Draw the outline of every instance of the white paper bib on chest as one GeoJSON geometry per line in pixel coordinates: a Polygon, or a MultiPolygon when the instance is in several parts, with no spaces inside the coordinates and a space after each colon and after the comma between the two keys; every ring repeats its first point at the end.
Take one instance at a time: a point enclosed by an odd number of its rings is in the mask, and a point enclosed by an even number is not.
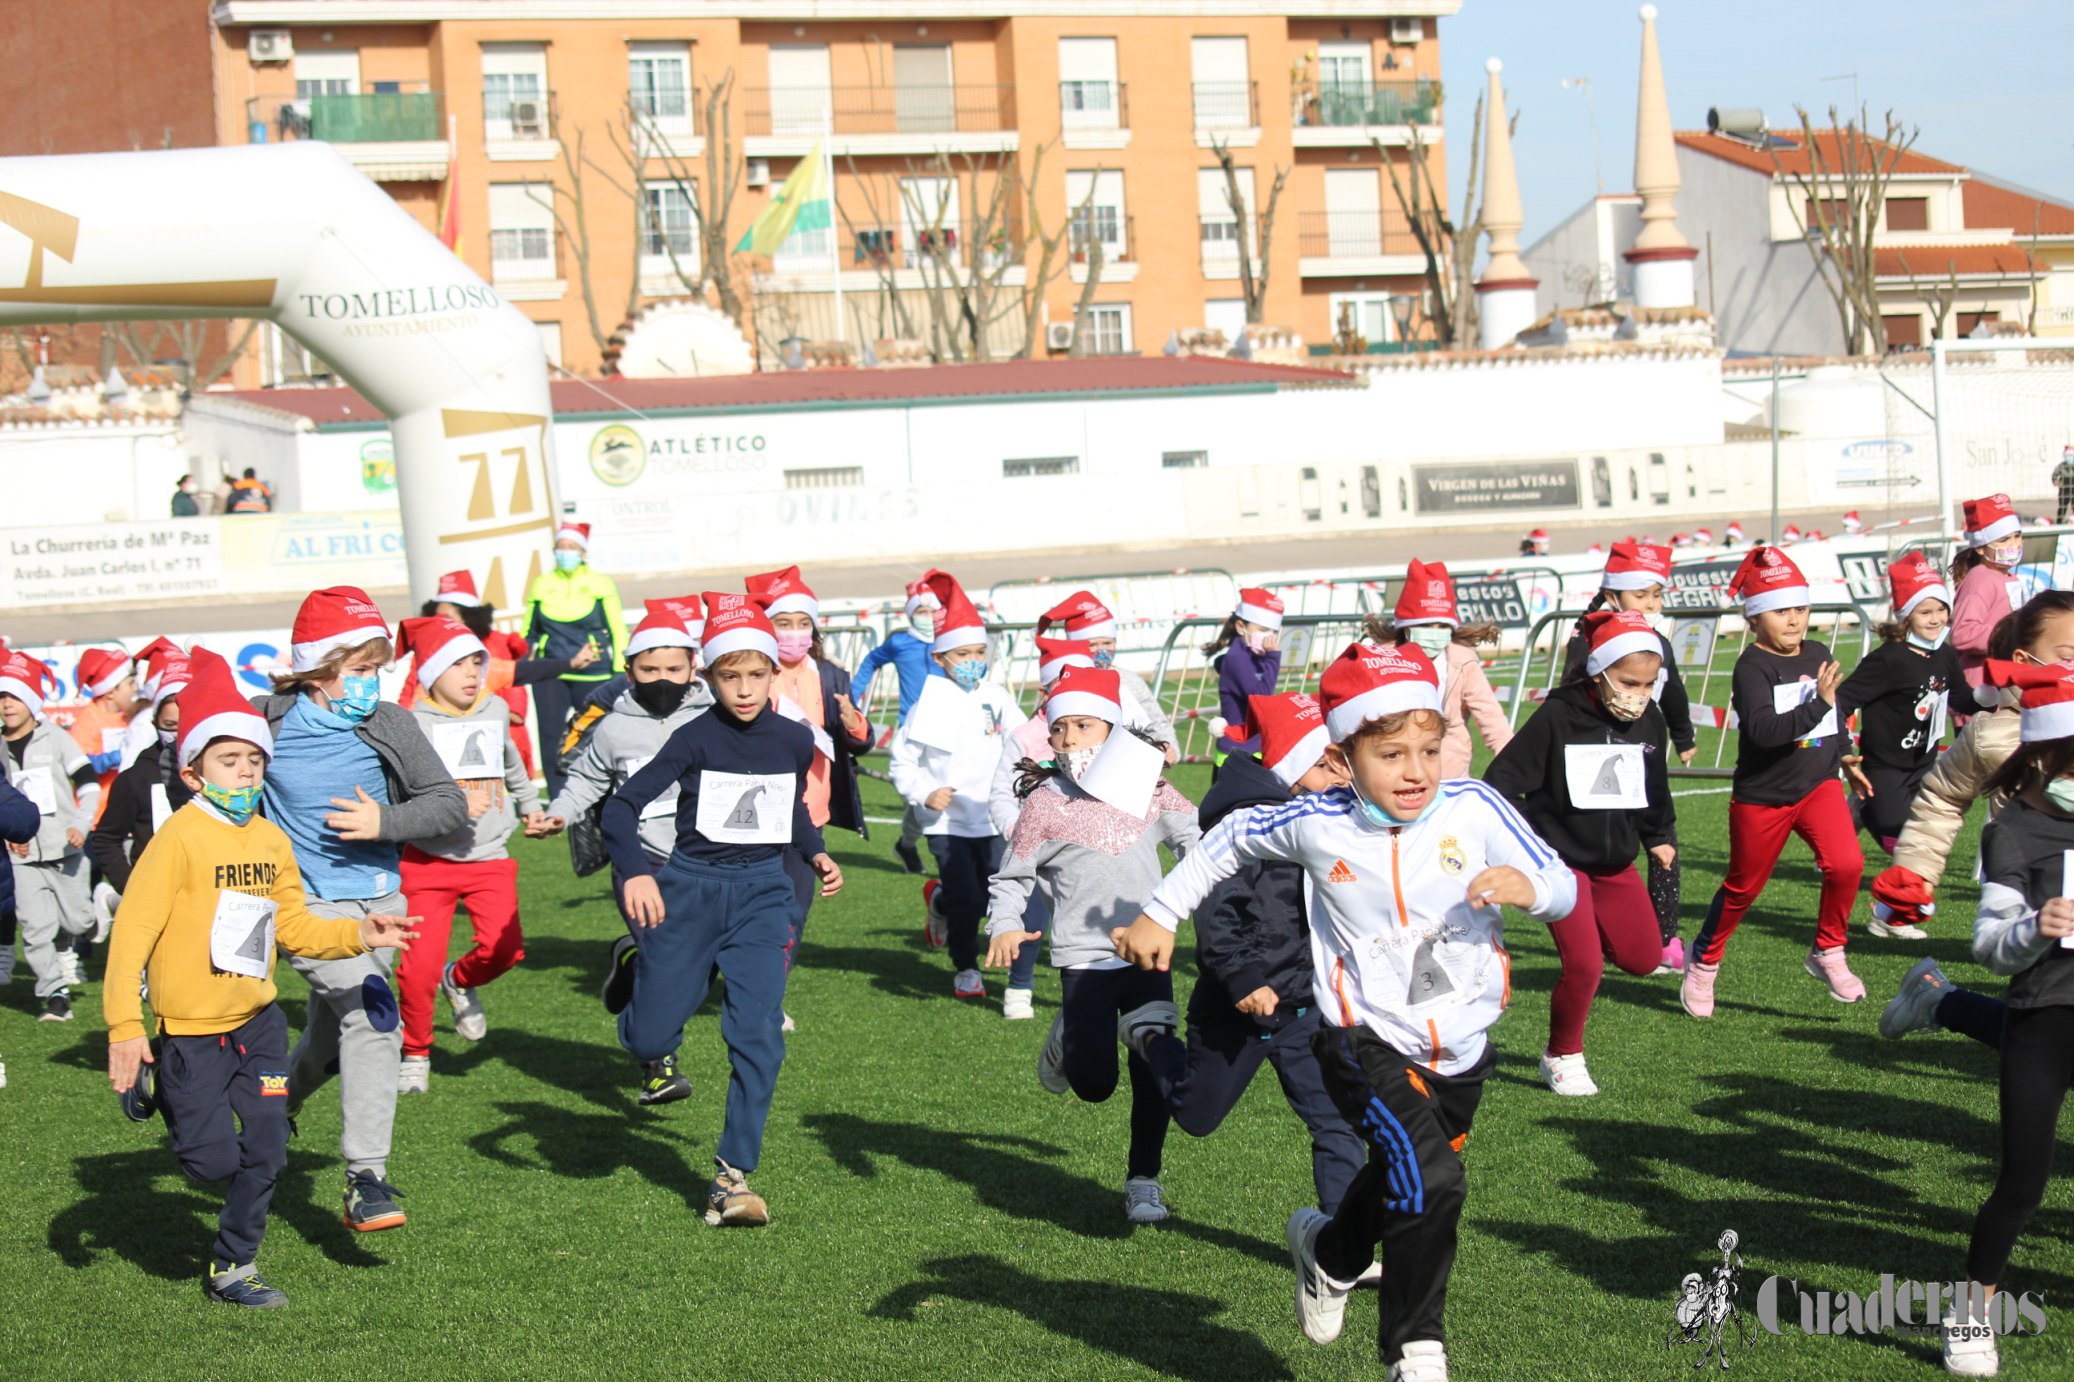
{"type": "Polygon", "coordinates": [[[796,774],[740,774],[708,770],[700,772],[696,820],[697,832],[712,843],[781,845],[791,843],[793,811],[800,791],[796,774]]]}
{"type": "MultiPolygon", "coordinates": [[[[1812,680],[1777,685],[1773,688],[1774,714],[1785,715],[1818,696],[1817,684],[1812,680]]],[[[1802,737],[1804,741],[1819,741],[1835,735],[1839,732],[1839,722],[1833,703],[1813,730],[1802,737]]]]}
{"type": "MultiPolygon", "coordinates": [[[[644,807],[639,815],[642,821],[676,814],[679,791],[673,783],[644,807]]],[[[650,754],[645,756],[623,760],[621,766],[622,780],[629,779],[648,765],[655,755],[650,754]]]]}
{"type": "Polygon", "coordinates": [[[504,774],[506,727],[501,721],[468,720],[451,723],[433,722],[429,738],[448,772],[458,781],[499,778],[504,774]]]}
{"type": "Polygon", "coordinates": [[[13,779],[14,787],[35,804],[40,816],[54,816],[57,811],[57,790],[49,770],[40,765],[17,773],[13,779]]]}
{"type": "Polygon", "coordinates": [[[154,834],[163,829],[172,814],[166,785],[162,783],[152,784],[150,791],[150,801],[152,821],[154,834]]]}
{"type": "Polygon", "coordinates": [[[275,943],[275,928],[278,905],[274,900],[224,889],[219,895],[210,935],[211,963],[215,970],[264,979],[269,973],[275,943]]]}
{"type": "Polygon", "coordinates": [[[1571,803],[1578,810],[1641,809],[1647,805],[1643,746],[1634,744],[1572,744],[1565,747],[1566,780],[1571,803]]]}

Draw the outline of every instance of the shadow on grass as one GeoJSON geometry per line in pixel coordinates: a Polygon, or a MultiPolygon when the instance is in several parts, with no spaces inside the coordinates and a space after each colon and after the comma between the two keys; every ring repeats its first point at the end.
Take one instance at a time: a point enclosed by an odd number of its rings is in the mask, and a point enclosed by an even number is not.
{"type": "Polygon", "coordinates": [[[657,1122],[621,1113],[585,1113],[542,1102],[500,1102],[494,1107],[506,1120],[502,1125],[469,1138],[469,1147],[487,1159],[518,1170],[540,1170],[565,1179],[599,1179],[626,1167],[660,1188],[683,1196],[688,1207],[704,1213],[708,1175],[693,1170],[683,1151],[696,1141],[657,1122]],[[534,1155],[525,1155],[512,1144],[531,1142],[534,1155]]]}
{"type": "Polygon", "coordinates": [[[82,1194],[52,1219],[46,1236],[49,1248],[65,1266],[78,1271],[92,1266],[102,1252],[113,1252],[147,1274],[167,1280],[198,1278],[204,1269],[207,1250],[221,1201],[205,1189],[188,1185],[169,1192],[155,1186],[157,1178],[177,1168],[170,1151],[153,1128],[150,1148],[76,1157],[73,1171],[82,1194]]]}
{"type": "Polygon", "coordinates": [[[286,1224],[333,1263],[342,1267],[363,1268],[386,1265],[386,1260],[369,1249],[368,1244],[387,1232],[364,1234],[343,1224],[341,1216],[344,1181],[344,1168],[336,1157],[319,1151],[291,1151],[270,1206],[269,1218],[286,1224]]]}
{"type": "Polygon", "coordinates": [[[900,998],[936,1000],[950,996],[951,965],[941,952],[922,949],[916,942],[919,926],[913,931],[878,928],[868,933],[868,938],[879,943],[856,946],[829,945],[817,938],[808,942],[801,964],[818,971],[837,970],[856,974],[867,979],[873,988],[900,998]]]}
{"type": "Polygon", "coordinates": [[[1038,1324],[1054,1334],[1163,1375],[1200,1382],[1228,1379],[1286,1378],[1292,1376],[1284,1363],[1254,1336],[1215,1322],[1226,1307],[1210,1297],[1101,1280],[1055,1280],[1032,1275],[990,1256],[973,1254],[930,1260],[919,1265],[926,1278],[898,1288],[878,1301],[868,1313],[880,1319],[920,1323],[923,1311],[938,1300],[960,1300],[1005,1311],[1038,1324]]]}
{"type": "Polygon", "coordinates": [[[501,1063],[532,1079],[592,1103],[624,1120],[635,1108],[630,1094],[639,1068],[616,1042],[590,1042],[550,1036],[514,1027],[499,1026],[484,1039],[451,1056],[441,1051],[436,1063],[436,1080],[466,1077],[490,1061],[501,1063]]]}

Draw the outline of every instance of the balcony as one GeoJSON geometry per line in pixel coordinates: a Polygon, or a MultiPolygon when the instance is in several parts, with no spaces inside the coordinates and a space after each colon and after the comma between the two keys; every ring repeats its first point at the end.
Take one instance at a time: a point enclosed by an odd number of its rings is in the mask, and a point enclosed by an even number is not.
{"type": "Polygon", "coordinates": [[[1257,83],[1245,82],[1197,82],[1192,84],[1193,122],[1199,148],[1221,143],[1233,147],[1249,147],[1258,142],[1260,125],[1257,83]]]}
{"type": "Polygon", "coordinates": [[[555,92],[516,84],[485,89],[483,99],[485,153],[491,161],[537,162],[559,158],[560,148],[555,133],[555,92]]]}
{"type": "Polygon", "coordinates": [[[1441,84],[1435,81],[1375,83],[1329,82],[1303,84],[1294,93],[1292,141],[1296,147],[1365,147],[1375,140],[1388,144],[1408,144],[1412,127],[1419,127],[1422,142],[1439,138],[1441,84]]]}
{"type": "Polygon", "coordinates": [[[258,97],[247,101],[248,141],[256,143],[314,140],[334,144],[361,171],[377,182],[444,180],[450,155],[442,93],[420,89],[351,94],[316,94],[306,97],[258,97]]]}
{"type": "Polygon", "coordinates": [[[1086,283],[1095,246],[1100,248],[1102,282],[1131,282],[1137,277],[1138,267],[1135,251],[1137,244],[1133,219],[1119,214],[1116,207],[1095,205],[1076,215],[1070,236],[1070,276],[1074,283],[1086,283]]]}
{"type": "Polygon", "coordinates": [[[1425,259],[1412,235],[1401,225],[1388,225],[1380,210],[1303,212],[1298,217],[1299,274],[1303,277],[1378,276],[1424,273],[1425,259]]]}
{"type": "Polygon", "coordinates": [[[1003,282],[1020,286],[1025,238],[1019,222],[993,227],[985,244],[976,244],[977,226],[854,225],[795,234],[779,247],[767,276],[758,276],[765,282],[782,279],[786,290],[829,290],[832,271],[839,263],[845,292],[882,290],[889,277],[895,289],[919,289],[954,272],[961,277],[989,273],[1009,263],[1003,282]]]}
{"type": "Polygon", "coordinates": [[[931,85],[899,86],[744,88],[744,152],[747,157],[793,157],[806,155],[826,136],[831,154],[839,156],[1007,152],[1018,148],[1013,85],[931,85]]]}
{"type": "Polygon", "coordinates": [[[1059,82],[1062,141],[1067,149],[1110,149],[1126,147],[1130,141],[1126,85],[1105,80],[1076,80],[1059,82]]]}

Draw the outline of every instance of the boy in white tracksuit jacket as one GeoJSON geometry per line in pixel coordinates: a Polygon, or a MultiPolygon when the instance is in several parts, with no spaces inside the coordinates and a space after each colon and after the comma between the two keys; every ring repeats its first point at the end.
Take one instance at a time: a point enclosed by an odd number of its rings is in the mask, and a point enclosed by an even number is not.
{"type": "Polygon", "coordinates": [[[1249,860],[1296,863],[1308,874],[1316,1000],[1325,1020],[1314,1042],[1328,1088],[1347,1120],[1370,1144],[1369,1159],[1334,1216],[1303,1208],[1289,1219],[1300,1326],[1315,1343],[1338,1337],[1347,1290],[1382,1247],[1380,1348],[1393,1379],[1445,1379],[1443,1311],[1467,1184],[1459,1152],[1494,1060],[1485,1034],[1510,1000],[1510,958],[1502,943],[1501,902],[1546,921],[1560,920],[1575,904],[1575,876],[1498,793],[1473,780],[1438,779],[1444,723],[1433,665],[1418,648],[1353,646],[1328,668],[1320,687],[1333,747],[1347,762],[1354,785],[1226,817],[1161,884],[1136,925],[1118,936],[1121,951],[1142,965],[1168,962],[1172,933],[1216,884],[1249,860]]]}

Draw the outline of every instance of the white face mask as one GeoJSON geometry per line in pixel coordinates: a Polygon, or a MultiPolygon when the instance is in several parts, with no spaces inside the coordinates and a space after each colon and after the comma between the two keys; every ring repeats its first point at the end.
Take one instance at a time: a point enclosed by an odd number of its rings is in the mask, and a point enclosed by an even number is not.
{"type": "Polygon", "coordinates": [[[2023,554],[2023,540],[2018,537],[1990,544],[1981,549],[1984,555],[1995,564],[2006,568],[2015,566],[2021,562],[2023,554]]]}
{"type": "Polygon", "coordinates": [[[1906,635],[1906,642],[1912,647],[1926,651],[1934,651],[1944,645],[1950,633],[1949,625],[1939,629],[1933,637],[1926,639],[1911,629],[1906,635]]]}
{"type": "Polygon", "coordinates": [[[1099,751],[1100,745],[1096,745],[1054,752],[1054,762],[1064,775],[1076,781],[1082,776],[1099,751]]]}

